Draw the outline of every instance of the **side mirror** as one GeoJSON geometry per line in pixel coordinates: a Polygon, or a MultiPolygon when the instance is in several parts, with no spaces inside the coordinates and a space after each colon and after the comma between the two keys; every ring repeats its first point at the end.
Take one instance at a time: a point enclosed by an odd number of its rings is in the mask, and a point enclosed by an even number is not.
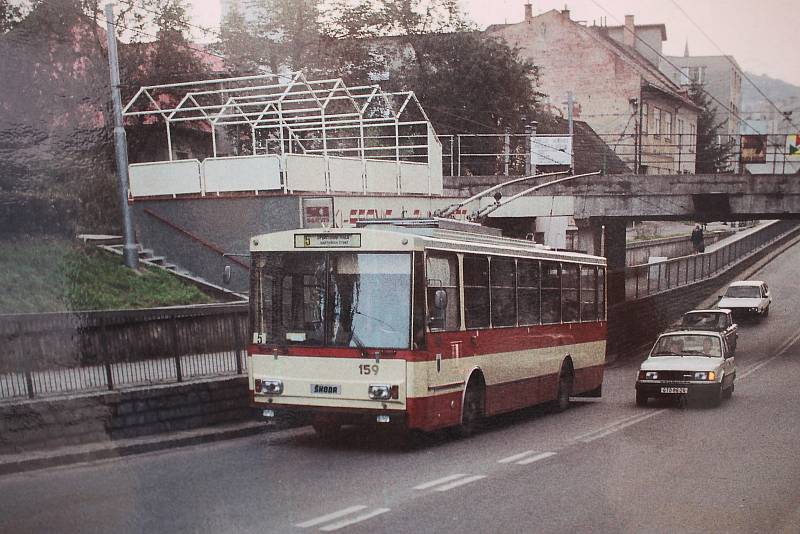
{"type": "Polygon", "coordinates": [[[447,294],[445,290],[440,288],[435,291],[434,296],[434,300],[433,304],[435,309],[439,311],[446,309],[447,305],[447,294]]]}
{"type": "Polygon", "coordinates": [[[718,295],[718,300],[721,300],[724,296],[722,295],[718,295]]]}

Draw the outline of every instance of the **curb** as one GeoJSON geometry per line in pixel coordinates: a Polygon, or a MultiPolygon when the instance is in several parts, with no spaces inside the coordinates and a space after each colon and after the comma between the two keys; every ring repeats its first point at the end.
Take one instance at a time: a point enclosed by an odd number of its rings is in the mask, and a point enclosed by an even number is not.
{"type": "Polygon", "coordinates": [[[167,435],[160,435],[96,444],[89,444],[81,446],[67,447],[50,451],[39,451],[14,455],[0,456],[0,475],[19,473],[59,466],[63,466],[105,459],[116,458],[175,448],[251,436],[267,431],[267,425],[261,421],[257,421],[179,432],[167,435]]]}

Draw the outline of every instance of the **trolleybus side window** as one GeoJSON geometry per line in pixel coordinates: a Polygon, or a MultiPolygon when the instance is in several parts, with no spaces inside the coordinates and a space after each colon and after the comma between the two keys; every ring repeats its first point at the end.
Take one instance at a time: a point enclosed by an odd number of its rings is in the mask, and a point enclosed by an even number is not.
{"type": "Polygon", "coordinates": [[[580,277],[580,285],[581,289],[580,293],[581,301],[581,321],[596,321],[598,314],[597,305],[598,301],[597,296],[597,277],[596,268],[592,266],[585,266],[581,266],[580,277]]]}
{"type": "Polygon", "coordinates": [[[491,294],[491,316],[492,326],[515,326],[517,317],[516,300],[516,267],[514,258],[492,257],[490,262],[491,294]]]}
{"type": "Polygon", "coordinates": [[[561,279],[562,285],[561,295],[562,301],[562,322],[577,322],[580,320],[579,309],[579,286],[580,282],[579,275],[579,266],[576,264],[564,263],[562,266],[562,275],[561,279]]]}
{"type": "Polygon", "coordinates": [[[490,322],[489,272],[489,263],[486,257],[470,255],[465,255],[463,260],[464,280],[464,296],[465,324],[466,328],[484,328],[489,326],[490,322]]]}
{"type": "Polygon", "coordinates": [[[460,308],[458,270],[458,260],[456,255],[451,253],[428,253],[427,258],[426,278],[427,286],[427,306],[429,317],[429,323],[431,330],[458,330],[460,326],[460,308]],[[445,307],[438,310],[434,304],[436,291],[441,289],[445,291],[446,298],[445,307]]]}
{"type": "Polygon", "coordinates": [[[518,273],[518,289],[519,325],[536,325],[540,323],[540,271],[539,262],[535,260],[527,260],[521,259],[517,261],[518,273]]]}
{"type": "Polygon", "coordinates": [[[542,281],[541,280],[542,324],[561,323],[561,287],[560,264],[556,262],[550,262],[544,261],[541,265],[542,281]]]}

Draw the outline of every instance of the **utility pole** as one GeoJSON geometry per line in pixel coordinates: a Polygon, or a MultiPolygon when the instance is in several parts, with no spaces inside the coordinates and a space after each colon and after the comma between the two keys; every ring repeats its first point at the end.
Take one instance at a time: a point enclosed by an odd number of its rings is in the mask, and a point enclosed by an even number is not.
{"type": "Polygon", "coordinates": [[[113,105],[115,147],[119,197],[123,216],[124,235],[123,256],[124,262],[127,267],[134,269],[138,268],[139,258],[134,238],[132,215],[128,201],[128,160],[126,134],[123,125],[117,45],[114,21],[113,5],[109,2],[105,7],[105,15],[107,22],[108,53],[113,105]]]}

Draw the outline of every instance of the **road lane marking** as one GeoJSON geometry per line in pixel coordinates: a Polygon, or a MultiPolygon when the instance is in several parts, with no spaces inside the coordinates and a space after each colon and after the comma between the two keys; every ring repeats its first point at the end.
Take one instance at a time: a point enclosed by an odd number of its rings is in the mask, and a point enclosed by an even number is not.
{"type": "Polygon", "coordinates": [[[537,452],[533,450],[528,450],[521,453],[517,454],[498,460],[498,463],[510,463],[523,458],[531,454],[535,454],[537,452]]]}
{"type": "Polygon", "coordinates": [[[640,416],[638,413],[615,421],[611,423],[601,427],[577,436],[571,439],[573,441],[579,441],[583,438],[613,427],[640,416]]]}
{"type": "Polygon", "coordinates": [[[516,462],[517,465],[527,465],[556,455],[556,452],[545,452],[536,455],[532,457],[516,462]]]}
{"type": "Polygon", "coordinates": [[[352,518],[342,520],[320,528],[321,531],[334,531],[353,524],[361,522],[376,516],[391,511],[387,508],[380,508],[358,515],[352,518]]]}
{"type": "Polygon", "coordinates": [[[294,525],[300,528],[306,528],[327,522],[334,519],[368,508],[363,505],[357,505],[313,519],[294,525]]]}
{"type": "Polygon", "coordinates": [[[445,485],[434,488],[435,491],[442,492],[473,482],[487,477],[484,475],[474,475],[464,478],[460,479],[445,485]]]}
{"type": "Polygon", "coordinates": [[[453,480],[468,476],[469,475],[463,474],[454,474],[432,481],[415,486],[413,489],[420,490],[428,489],[428,488],[449,482],[453,480]]]}
{"type": "Polygon", "coordinates": [[[596,433],[577,440],[586,443],[602,438],[628,427],[665,412],[668,410],[666,409],[661,409],[632,419],[629,419],[622,423],[603,430],[601,429],[596,433]]]}
{"type": "Polygon", "coordinates": [[[774,360],[784,355],[796,342],[800,340],[800,330],[784,342],[776,353],[771,357],[759,363],[752,366],[736,378],[743,379],[763,367],[770,363],[774,360]]]}

